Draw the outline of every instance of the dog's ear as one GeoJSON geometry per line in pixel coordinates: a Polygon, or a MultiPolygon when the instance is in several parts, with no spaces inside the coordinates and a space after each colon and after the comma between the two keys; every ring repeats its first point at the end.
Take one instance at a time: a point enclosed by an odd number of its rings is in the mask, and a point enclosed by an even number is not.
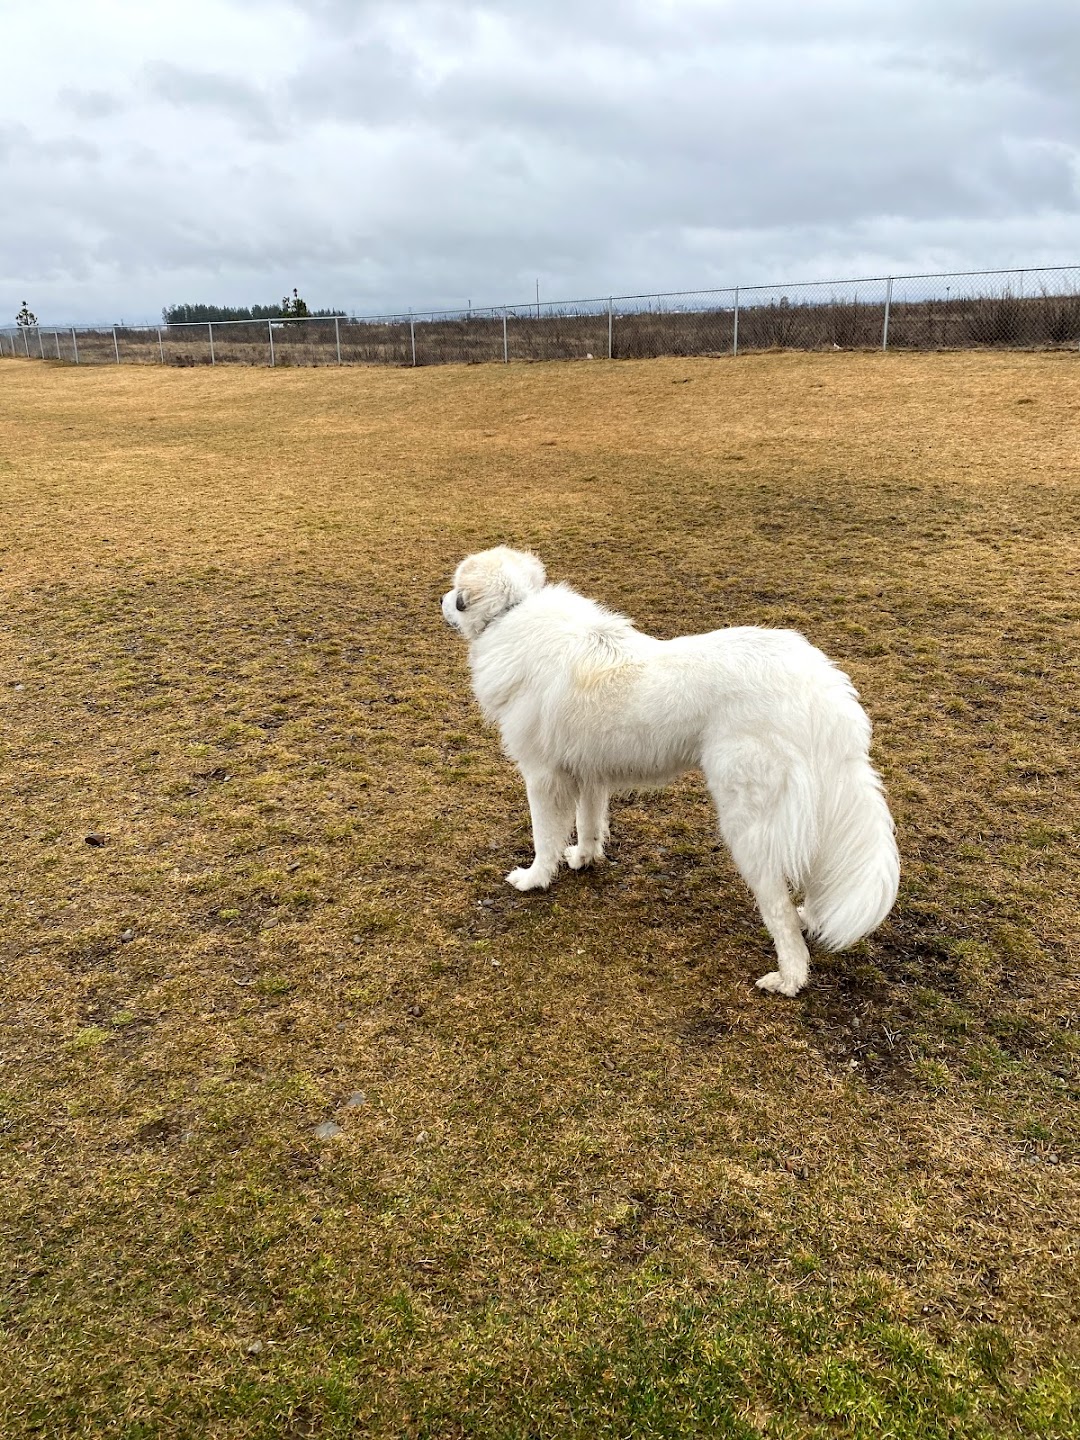
{"type": "Polygon", "coordinates": [[[498,558],[498,568],[495,580],[498,592],[502,595],[504,609],[518,603],[529,595],[542,589],[546,582],[546,571],[541,561],[535,555],[502,547],[491,553],[498,558]]]}
{"type": "Polygon", "coordinates": [[[546,583],[546,571],[544,565],[536,555],[530,552],[525,552],[522,556],[524,574],[526,581],[527,588],[537,590],[542,589],[546,583]]]}

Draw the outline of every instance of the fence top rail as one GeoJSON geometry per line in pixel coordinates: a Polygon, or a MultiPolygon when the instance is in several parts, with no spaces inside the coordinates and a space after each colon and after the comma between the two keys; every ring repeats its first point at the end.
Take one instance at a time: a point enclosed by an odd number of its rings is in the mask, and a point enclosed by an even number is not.
{"type": "Polygon", "coordinates": [[[797,281],[788,280],[747,286],[728,286],[670,291],[650,290],[636,293],[538,301],[534,298],[516,302],[359,315],[345,312],[314,316],[278,316],[224,320],[195,320],[155,323],[78,323],[40,322],[34,326],[0,326],[0,333],[7,335],[24,330],[74,330],[89,333],[178,330],[209,326],[265,325],[280,326],[344,321],[365,324],[400,324],[444,318],[521,316],[590,306],[600,309],[632,302],[730,296],[746,297],[781,292],[931,280],[950,280],[1077,273],[1080,264],[1053,265],[969,270],[948,272],[925,272],[797,281]]]}

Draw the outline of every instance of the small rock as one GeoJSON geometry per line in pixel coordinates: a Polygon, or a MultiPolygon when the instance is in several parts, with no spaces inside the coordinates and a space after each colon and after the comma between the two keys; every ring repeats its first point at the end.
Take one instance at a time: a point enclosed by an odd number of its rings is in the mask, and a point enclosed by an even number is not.
{"type": "Polygon", "coordinates": [[[277,926],[279,922],[276,918],[272,917],[265,920],[262,924],[262,929],[265,930],[271,929],[277,926]]]}
{"type": "Polygon", "coordinates": [[[104,846],[107,842],[107,837],[101,833],[91,832],[84,837],[86,844],[95,847],[99,847],[104,846]]]}
{"type": "Polygon", "coordinates": [[[317,1139],[324,1140],[331,1139],[342,1133],[342,1128],[333,1121],[324,1121],[315,1128],[315,1135],[317,1139]]]}
{"type": "Polygon", "coordinates": [[[245,1347],[245,1353],[251,1356],[257,1356],[262,1354],[265,1349],[265,1343],[257,1339],[248,1343],[245,1347]]]}
{"type": "Polygon", "coordinates": [[[350,1095],[345,1103],[345,1108],[349,1109],[354,1108],[358,1108],[366,1104],[366,1094],[362,1091],[357,1091],[350,1095]]]}
{"type": "Polygon", "coordinates": [[[423,1009],[418,1005],[413,1005],[408,1008],[407,1013],[411,1016],[418,1018],[423,1015],[423,1009]]]}
{"type": "Polygon", "coordinates": [[[132,929],[125,929],[120,934],[119,938],[122,944],[126,944],[132,942],[136,937],[136,932],[132,929]]]}

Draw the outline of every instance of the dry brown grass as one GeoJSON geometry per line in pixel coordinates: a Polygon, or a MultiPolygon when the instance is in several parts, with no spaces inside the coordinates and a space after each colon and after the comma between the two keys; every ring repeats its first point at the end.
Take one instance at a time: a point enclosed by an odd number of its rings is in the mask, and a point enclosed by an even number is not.
{"type": "Polygon", "coordinates": [[[3,769],[8,821],[0,909],[4,965],[0,1067],[0,1314],[6,1331],[0,1421],[4,1436],[611,1435],[1076,1435],[1078,830],[1076,814],[1080,359],[1074,355],[774,356],[741,359],[404,371],[79,370],[0,363],[3,769]],[[500,880],[528,847],[521,787],[470,703],[464,655],[443,626],[436,602],[461,554],[496,540],[536,547],[552,571],[664,636],[736,622],[797,625],[852,673],[872,714],[906,864],[900,903],[880,933],[852,953],[819,959],[804,997],[778,1002],[754,990],[769,943],[714,836],[700,783],[616,807],[614,864],[523,897],[500,880]]]}

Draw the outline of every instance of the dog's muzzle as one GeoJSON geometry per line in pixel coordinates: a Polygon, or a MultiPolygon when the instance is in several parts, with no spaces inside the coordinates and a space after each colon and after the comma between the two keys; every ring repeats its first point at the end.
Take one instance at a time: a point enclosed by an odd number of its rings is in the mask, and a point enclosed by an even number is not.
{"type": "Polygon", "coordinates": [[[457,630],[461,630],[459,615],[464,608],[459,602],[461,597],[454,589],[444,595],[441,604],[442,614],[447,623],[457,630]]]}

